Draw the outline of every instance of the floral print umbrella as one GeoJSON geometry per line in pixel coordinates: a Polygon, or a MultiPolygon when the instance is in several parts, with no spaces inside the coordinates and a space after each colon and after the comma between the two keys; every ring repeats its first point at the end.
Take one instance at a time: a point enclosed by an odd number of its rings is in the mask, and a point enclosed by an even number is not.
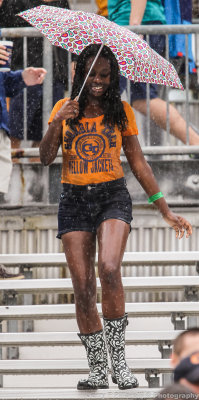
{"type": "Polygon", "coordinates": [[[94,43],[98,44],[103,43],[109,47],[115,55],[119,65],[121,74],[126,77],[136,82],[141,82],[159,84],[181,89],[183,90],[183,87],[175,69],[172,64],[162,57],[149,46],[146,41],[142,40],[138,35],[126,28],[109,21],[105,18],[96,14],[80,11],[76,11],[50,6],[42,5],[22,12],[18,14],[41,32],[52,44],[70,51],[78,55],[88,45],[94,43]]]}

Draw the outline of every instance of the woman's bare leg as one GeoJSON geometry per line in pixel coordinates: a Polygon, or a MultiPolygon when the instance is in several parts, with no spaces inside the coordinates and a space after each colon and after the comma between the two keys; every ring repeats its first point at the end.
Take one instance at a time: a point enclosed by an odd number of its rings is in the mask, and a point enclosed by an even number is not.
{"type": "Polygon", "coordinates": [[[77,231],[78,232],[72,232],[62,235],[62,240],[66,257],[70,271],[74,289],[76,309],[76,316],[78,325],[81,333],[84,334],[96,332],[102,329],[102,327],[96,305],[96,286],[95,263],[96,241],[96,236],[94,233],[77,231]]]}
{"type": "Polygon", "coordinates": [[[121,265],[129,232],[129,225],[123,221],[115,219],[108,219],[102,223],[98,229],[97,234],[99,247],[98,268],[102,289],[102,305],[103,317],[111,319],[118,318],[125,315],[125,302],[121,274],[121,265]]]}

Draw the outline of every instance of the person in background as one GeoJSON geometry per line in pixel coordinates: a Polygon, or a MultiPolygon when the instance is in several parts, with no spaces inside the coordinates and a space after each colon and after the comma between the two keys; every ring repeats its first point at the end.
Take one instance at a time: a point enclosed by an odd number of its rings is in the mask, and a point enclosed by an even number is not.
{"type": "Polygon", "coordinates": [[[173,344],[171,360],[171,365],[174,371],[174,381],[175,383],[161,390],[155,398],[155,400],[169,400],[174,398],[177,399],[193,399],[197,400],[199,392],[199,327],[194,327],[181,332],[174,340],[173,344]]]}
{"type": "MultiPolygon", "coordinates": [[[[166,22],[162,0],[108,0],[108,18],[112,21],[120,25],[138,25],[142,24],[147,25],[166,24],[166,22]]],[[[151,119],[162,129],[166,130],[167,118],[167,105],[165,101],[158,96],[158,86],[150,83],[150,102],[149,106],[151,119]]],[[[185,144],[187,143],[186,130],[186,122],[173,105],[169,105],[169,113],[170,133],[185,144]]],[[[145,83],[133,83],[131,80],[131,103],[134,109],[147,116],[146,85],[145,83]]],[[[157,51],[160,55],[164,56],[165,48],[165,35],[150,35],[150,39],[149,43],[152,48],[157,51]]],[[[195,130],[191,127],[189,127],[189,145],[199,145],[199,136],[195,130]]],[[[121,92],[126,88],[126,80],[123,76],[121,79],[121,92]]]]}
{"type": "Polygon", "coordinates": [[[107,4],[107,0],[96,0],[96,3],[98,7],[98,9],[97,13],[102,16],[107,17],[108,17],[108,11],[107,4]]]}
{"type": "Polygon", "coordinates": [[[121,101],[119,82],[120,71],[117,60],[109,47],[103,46],[100,54],[91,71],[79,100],[75,100],[79,94],[81,87],[101,45],[93,44],[85,48],[78,57],[70,99],[62,99],[55,105],[50,116],[48,129],[40,144],[40,158],[43,165],[50,165],[56,157],[60,145],[63,153],[62,174],[63,191],[60,196],[58,216],[58,237],[62,242],[74,288],[77,323],[80,331],[79,336],[86,349],[90,373],[87,379],[78,381],[77,389],[82,390],[108,388],[108,365],[107,348],[111,359],[112,371],[112,380],[121,390],[138,387],[138,380],[130,371],[125,358],[125,332],[128,320],[125,310],[125,300],[121,274],[121,266],[132,219],[132,201],[128,191],[121,163],[120,156],[122,145],[131,170],[149,197],[149,202],[155,204],[166,222],[176,231],[176,237],[182,238],[186,230],[186,238],[192,234],[191,224],[182,217],[173,213],[166,202],[149,165],[145,159],[137,139],[138,131],[134,114],[130,104],[121,101]],[[98,244],[98,271],[102,289],[102,310],[104,325],[103,329],[96,303],[96,277],[95,272],[96,240],[98,244]]]}
{"type": "Polygon", "coordinates": [[[173,368],[175,368],[183,358],[187,356],[195,351],[199,351],[199,327],[194,327],[192,328],[191,328],[181,332],[175,339],[173,343],[172,353],[171,358],[171,364],[173,368]]]}
{"type": "Polygon", "coordinates": [[[198,19],[199,17],[199,4],[198,0],[193,0],[192,15],[192,17],[198,19]]]}
{"type": "Polygon", "coordinates": [[[175,367],[174,372],[174,382],[180,383],[182,385],[190,390],[198,396],[195,398],[199,398],[199,351],[192,353],[184,358],[182,358],[179,364],[175,367]]]}
{"type": "MultiPolygon", "coordinates": [[[[171,0],[163,0],[166,21],[168,25],[175,24],[192,25],[192,0],[176,0],[175,2],[171,0]]],[[[175,67],[177,71],[183,85],[185,88],[186,62],[186,51],[185,34],[169,34],[169,54],[170,60],[175,67]]],[[[199,85],[197,81],[197,70],[196,65],[193,54],[192,47],[192,36],[190,33],[188,36],[188,61],[189,83],[189,88],[193,90],[194,94],[198,97],[199,85]]]]}
{"type": "MultiPolygon", "coordinates": [[[[41,85],[44,79],[46,74],[46,70],[42,68],[36,68],[30,67],[23,70],[12,72],[0,72],[0,194],[4,194],[8,192],[9,183],[12,169],[11,151],[8,122],[8,114],[7,110],[6,97],[11,97],[16,95],[26,87],[36,85],[41,85]]],[[[20,279],[24,276],[20,274],[11,274],[7,272],[3,265],[0,265],[0,279],[20,279]]],[[[5,46],[1,45],[0,41],[0,64],[3,65],[5,64],[5,60],[8,60],[8,54],[5,46]]]]}
{"type": "Polygon", "coordinates": [[[173,343],[172,353],[171,358],[171,365],[174,370],[174,378],[175,382],[179,383],[184,386],[191,390],[195,393],[199,394],[199,327],[194,327],[181,332],[175,339],[173,343]],[[192,357],[193,353],[195,355],[192,357]]]}
{"type": "MultiPolygon", "coordinates": [[[[16,14],[27,9],[42,5],[46,5],[64,8],[69,8],[68,0],[8,0],[1,0],[0,7],[0,28],[13,27],[30,27],[30,25],[16,14]]],[[[41,85],[27,88],[27,140],[32,142],[32,147],[38,147],[41,140],[43,131],[42,124],[42,113],[43,89],[41,85]]],[[[53,106],[59,99],[64,97],[64,93],[67,88],[68,76],[68,54],[66,50],[53,46],[53,106]]],[[[10,104],[10,128],[11,144],[12,148],[19,148],[24,137],[24,125],[23,112],[24,96],[22,91],[11,99],[10,104]]],[[[43,38],[35,37],[31,37],[27,39],[27,66],[32,66],[39,67],[43,66],[43,38]]],[[[12,70],[23,69],[23,38],[14,38],[13,43],[12,62],[11,66],[12,70]]]]}

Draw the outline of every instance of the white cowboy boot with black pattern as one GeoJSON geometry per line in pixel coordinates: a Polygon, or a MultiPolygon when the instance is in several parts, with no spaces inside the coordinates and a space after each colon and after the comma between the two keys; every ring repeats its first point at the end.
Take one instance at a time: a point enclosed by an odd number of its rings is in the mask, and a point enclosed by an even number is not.
{"type": "Polygon", "coordinates": [[[77,385],[77,390],[85,390],[103,388],[109,388],[108,377],[108,361],[107,350],[103,330],[94,333],[88,334],[78,334],[86,350],[89,368],[90,368],[90,372],[88,378],[83,380],[80,380],[77,385]]]}
{"type": "Polygon", "coordinates": [[[118,389],[126,389],[135,388],[139,386],[138,380],[131,372],[126,362],[125,357],[125,335],[126,325],[128,324],[127,317],[127,313],[123,317],[116,319],[112,319],[112,320],[104,318],[104,326],[107,345],[111,360],[112,372],[112,382],[118,384],[118,389]]]}

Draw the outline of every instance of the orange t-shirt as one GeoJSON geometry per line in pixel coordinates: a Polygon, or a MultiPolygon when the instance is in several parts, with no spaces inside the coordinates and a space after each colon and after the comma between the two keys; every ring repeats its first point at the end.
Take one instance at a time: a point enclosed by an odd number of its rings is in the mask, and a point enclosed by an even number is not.
{"type": "MultiPolygon", "coordinates": [[[[138,131],[134,114],[132,108],[127,102],[123,102],[128,121],[128,125],[127,130],[121,133],[117,126],[113,127],[102,124],[103,115],[93,118],[87,118],[83,117],[74,131],[62,120],[62,152],[63,156],[62,173],[62,177],[61,182],[77,185],[85,185],[94,183],[98,183],[110,181],[123,177],[124,173],[121,164],[120,155],[122,143],[122,136],[138,135],[138,131]]],[[[48,122],[51,123],[55,115],[59,110],[67,99],[58,100],[53,109],[48,122]]]]}

